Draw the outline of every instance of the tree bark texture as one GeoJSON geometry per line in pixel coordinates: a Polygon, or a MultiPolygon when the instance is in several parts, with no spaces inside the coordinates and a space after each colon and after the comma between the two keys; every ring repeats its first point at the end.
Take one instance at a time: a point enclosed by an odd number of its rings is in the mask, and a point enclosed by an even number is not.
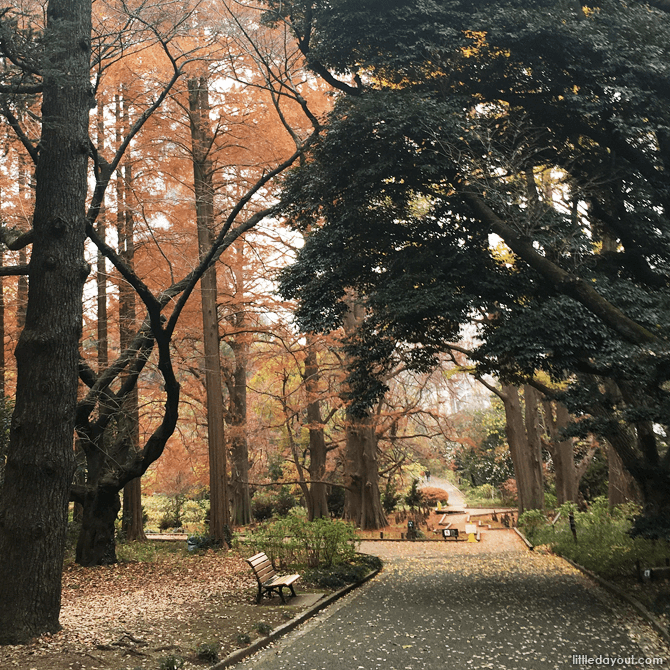
{"type": "MultiPolygon", "coordinates": [[[[21,153],[18,160],[18,184],[19,196],[26,211],[29,212],[31,208],[30,202],[32,195],[29,183],[30,179],[28,164],[28,160],[25,155],[21,153]]],[[[17,304],[16,315],[16,321],[17,331],[21,331],[25,325],[26,311],[28,299],[28,277],[25,275],[20,275],[17,284],[17,293],[16,300],[17,304]]],[[[18,252],[18,261],[19,265],[27,265],[27,253],[25,247],[21,247],[18,252]]]]}
{"type": "Polygon", "coordinates": [[[620,386],[611,379],[607,379],[602,383],[608,393],[601,399],[594,396],[589,407],[590,413],[599,418],[605,418],[609,420],[603,431],[603,435],[619,457],[626,471],[634,478],[643,502],[645,516],[649,517],[670,518],[670,452],[666,451],[661,459],[655,439],[652,426],[647,422],[627,423],[611,421],[612,413],[609,405],[613,402],[631,402],[631,391],[627,388],[625,395],[621,390],[620,386]]]}
{"type": "Polygon", "coordinates": [[[344,517],[358,525],[362,529],[376,529],[386,526],[387,522],[381,502],[378,471],[377,442],[373,419],[369,417],[362,419],[350,417],[346,429],[346,441],[344,462],[345,498],[344,517]]]}
{"type": "Polygon", "coordinates": [[[80,565],[86,567],[102,565],[110,565],[116,563],[115,522],[121,507],[119,494],[116,488],[107,489],[95,486],[87,489],[82,505],[83,509],[82,527],[78,539],[76,550],[76,562],[80,565]]]}
{"type": "Polygon", "coordinates": [[[69,492],[74,470],[73,440],[78,383],[78,349],[82,323],[82,288],[89,270],[84,257],[88,146],[88,116],[92,101],[89,77],[91,14],[91,0],[50,0],[47,9],[47,22],[42,65],[43,77],[42,130],[36,174],[36,194],[28,303],[25,326],[16,348],[17,370],[16,405],[12,421],[5,483],[0,501],[0,643],[22,643],[37,635],[60,630],[61,576],[65,545],[69,492]]]}
{"type": "MultiPolygon", "coordinates": [[[[233,513],[234,522],[239,525],[246,525],[252,522],[251,501],[249,487],[249,458],[246,428],[247,418],[247,365],[249,346],[246,336],[242,334],[236,334],[230,346],[234,353],[235,365],[233,376],[233,382],[230,388],[229,435],[232,456],[231,477],[231,486],[233,513]]],[[[237,315],[236,322],[237,327],[242,328],[244,321],[243,313],[237,315]]]]}
{"type": "MultiPolygon", "coordinates": [[[[541,459],[537,455],[537,445],[530,445],[526,429],[527,425],[524,416],[517,387],[510,385],[503,385],[500,396],[504,403],[506,422],[506,434],[514,467],[518,494],[519,513],[532,509],[544,509],[544,494],[542,484],[541,459]],[[532,471],[538,469],[539,465],[540,471],[532,471]]],[[[528,420],[532,424],[534,420],[531,413],[528,420]]]]}
{"type": "Polygon", "coordinates": [[[607,448],[608,470],[608,499],[610,510],[618,505],[633,501],[638,501],[640,496],[636,489],[635,482],[631,475],[626,471],[620,458],[612,446],[608,444],[607,448]]]}
{"type": "MultiPolygon", "coordinates": [[[[0,401],[2,402],[2,406],[4,407],[5,395],[5,373],[6,367],[5,344],[5,312],[4,289],[4,277],[0,277],[0,401]]],[[[0,252],[0,267],[4,266],[4,250],[0,252]]]]}
{"type": "Polygon", "coordinates": [[[319,367],[316,347],[311,337],[307,335],[307,352],[304,373],[307,396],[307,417],[309,428],[309,475],[311,482],[308,495],[306,498],[308,510],[308,519],[325,518],[329,517],[326,484],[325,485],[327,450],[324,432],[323,421],[319,399],[319,367]]]}
{"type": "MultiPolygon", "coordinates": [[[[379,486],[378,447],[373,417],[356,418],[347,411],[346,441],[344,463],[345,499],[344,516],[364,529],[374,529],[386,526],[387,522],[381,502],[381,496],[379,486]]],[[[364,309],[353,294],[346,298],[349,308],[344,320],[344,329],[347,336],[353,335],[363,319],[364,309]]]]}
{"type": "Polygon", "coordinates": [[[544,509],[544,478],[540,428],[539,423],[540,400],[541,394],[533,387],[529,385],[523,385],[526,434],[527,455],[530,473],[530,482],[533,504],[539,504],[539,509],[544,509]]]}
{"type": "MultiPolygon", "coordinates": [[[[118,201],[119,206],[117,214],[117,233],[119,245],[119,254],[129,268],[134,269],[135,244],[134,237],[134,216],[128,200],[132,184],[132,167],[126,163],[118,180],[122,197],[118,201]]],[[[135,478],[127,483],[123,490],[122,530],[129,541],[147,541],[144,531],[142,503],[141,478],[135,478]]],[[[136,295],[134,289],[125,282],[121,282],[119,292],[119,332],[120,350],[125,350],[131,343],[137,328],[136,309],[136,295]]],[[[134,453],[140,452],[139,419],[139,396],[136,384],[125,398],[117,423],[118,431],[125,434],[124,438],[134,453]]],[[[128,121],[124,95],[124,103],[122,127],[127,127],[128,121]]]]}
{"type": "MultiPolygon", "coordinates": [[[[203,276],[200,283],[202,311],[205,380],[207,411],[210,496],[210,509],[209,532],[211,537],[222,544],[226,541],[225,528],[230,525],[227,478],[227,459],[224,429],[224,416],[219,341],[219,328],[217,306],[217,278],[216,267],[212,265],[203,276]]],[[[200,257],[207,252],[212,242],[214,195],[212,164],[209,154],[212,144],[209,114],[210,110],[207,82],[205,78],[192,78],[188,82],[190,120],[197,228],[200,257]]]]}
{"type": "Polygon", "coordinates": [[[570,422],[570,416],[566,407],[562,403],[546,400],[543,402],[545,422],[550,438],[549,446],[554,466],[556,493],[559,506],[568,501],[577,502],[578,496],[578,480],[574,457],[574,438],[563,438],[561,432],[570,422]]]}

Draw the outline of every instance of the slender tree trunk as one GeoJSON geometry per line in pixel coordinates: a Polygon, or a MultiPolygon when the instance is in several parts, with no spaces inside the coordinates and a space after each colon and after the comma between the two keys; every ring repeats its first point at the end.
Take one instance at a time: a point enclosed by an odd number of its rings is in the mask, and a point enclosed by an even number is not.
{"type": "MultiPolygon", "coordinates": [[[[143,542],[147,540],[144,530],[142,503],[141,478],[135,478],[127,483],[123,490],[122,530],[127,540],[143,542]]],[[[132,167],[128,164],[123,167],[122,200],[124,206],[117,214],[117,228],[121,258],[132,270],[134,266],[134,215],[128,201],[132,183],[132,167]]],[[[125,350],[130,344],[137,328],[136,309],[136,295],[134,289],[122,281],[119,293],[119,333],[120,349],[125,350]]],[[[125,398],[122,412],[117,423],[119,432],[124,433],[132,451],[139,452],[139,399],[137,385],[125,398]]],[[[123,124],[124,129],[128,124],[126,108],[124,103],[123,124]]],[[[111,500],[111,496],[106,496],[104,500],[111,500]]]]}
{"type": "MultiPolygon", "coordinates": [[[[6,367],[5,344],[5,311],[4,288],[4,277],[0,277],[0,401],[4,408],[5,398],[5,374],[6,367]]],[[[4,250],[0,250],[0,267],[4,266],[4,250]]]]}
{"type": "Polygon", "coordinates": [[[232,459],[231,476],[232,500],[235,522],[240,525],[247,525],[252,521],[249,485],[249,459],[247,435],[247,377],[249,348],[248,335],[244,332],[247,322],[244,305],[245,295],[244,258],[242,242],[235,244],[236,259],[233,270],[235,277],[235,299],[238,306],[234,318],[235,332],[230,345],[234,355],[235,365],[230,393],[230,405],[229,416],[232,459]]]}
{"type": "MultiPolygon", "coordinates": [[[[97,353],[98,373],[105,369],[109,363],[108,351],[109,346],[108,339],[107,281],[106,260],[102,252],[98,249],[96,282],[97,292],[97,353]]],[[[97,113],[97,137],[99,150],[103,150],[105,146],[104,117],[104,108],[101,100],[99,99],[97,113]]],[[[102,240],[106,240],[107,222],[107,212],[103,199],[97,221],[97,230],[102,240]]]]}
{"type": "Polygon", "coordinates": [[[307,499],[309,520],[330,516],[327,501],[327,493],[325,481],[327,452],[319,395],[319,378],[320,374],[316,347],[314,342],[314,338],[307,335],[307,351],[304,374],[307,397],[307,418],[309,426],[309,474],[311,482],[307,499]]]}
{"type": "Polygon", "coordinates": [[[42,65],[43,74],[42,131],[36,174],[36,201],[33,222],[33,242],[26,323],[16,348],[17,370],[16,408],[13,416],[5,482],[0,499],[0,644],[24,643],[34,636],[59,630],[62,573],[70,487],[74,471],[73,440],[78,383],[78,350],[82,321],[82,290],[89,269],[84,259],[88,145],[88,120],[91,98],[89,74],[91,19],[91,0],[50,0],[47,9],[47,22],[42,65]]]}
{"type": "Polygon", "coordinates": [[[247,410],[246,387],[248,344],[243,341],[233,341],[231,345],[235,358],[235,368],[230,402],[229,421],[230,426],[229,435],[231,446],[232,459],[231,472],[231,493],[233,509],[233,517],[236,524],[245,525],[251,522],[251,510],[249,484],[249,464],[248,445],[246,433],[246,414],[247,410]]]}
{"type": "MultiPolygon", "coordinates": [[[[87,462],[85,494],[79,496],[82,506],[82,526],[78,540],[76,558],[81,565],[109,564],[116,561],[115,522],[118,512],[118,490],[106,489],[102,484],[107,468],[115,466],[99,458],[100,453],[107,454],[113,444],[123,443],[123,449],[115,454],[117,458],[122,454],[139,450],[139,417],[137,387],[126,396],[116,422],[117,435],[110,429],[92,438],[95,444],[84,443],[87,462]],[[109,509],[104,509],[104,505],[110,505],[109,509]]],[[[130,268],[134,266],[134,218],[128,202],[132,174],[131,167],[127,164],[117,169],[116,186],[117,214],[116,221],[119,255],[130,268]]],[[[145,541],[141,501],[141,481],[132,480],[124,486],[122,528],[128,540],[145,541]]],[[[134,291],[122,280],[119,287],[119,343],[122,350],[128,346],[133,336],[136,324],[134,291]]],[[[121,138],[128,123],[123,86],[121,93],[116,95],[115,114],[117,141],[121,138]]],[[[98,364],[107,359],[107,354],[101,347],[98,352],[98,364]]],[[[101,300],[97,306],[106,315],[106,300],[101,300]]],[[[103,325],[103,342],[107,334],[103,325]]],[[[99,293],[102,287],[98,284],[99,293]]]]}
{"type": "MultiPolygon", "coordinates": [[[[25,275],[20,275],[17,284],[17,302],[16,317],[17,331],[21,331],[25,325],[26,311],[28,299],[28,277],[25,275]]],[[[20,153],[18,163],[18,186],[20,199],[23,203],[24,209],[30,211],[29,202],[32,196],[29,186],[29,171],[25,155],[20,153]]],[[[18,253],[18,263],[24,266],[27,262],[27,253],[25,248],[21,248],[18,253]]]]}
{"type": "MultiPolygon", "coordinates": [[[[226,528],[230,525],[227,483],[227,459],[224,430],[224,415],[219,345],[219,328],[217,306],[217,280],[216,267],[212,266],[203,276],[200,283],[201,289],[205,378],[207,409],[210,480],[210,513],[209,530],[211,537],[223,545],[226,541],[226,528]]],[[[196,213],[199,249],[201,257],[210,246],[212,241],[214,194],[212,164],[209,154],[212,144],[209,114],[210,110],[206,78],[193,78],[188,82],[196,213]]]]}
{"type": "MultiPolygon", "coordinates": [[[[99,250],[97,256],[96,286],[97,290],[97,357],[98,373],[106,369],[109,361],[108,354],[109,345],[108,338],[107,289],[106,259],[99,250]]],[[[102,102],[99,97],[97,111],[96,128],[99,149],[104,149],[104,112],[102,102]]],[[[97,221],[97,230],[102,239],[106,241],[107,215],[103,200],[97,221]]],[[[82,526],[84,517],[84,510],[81,502],[74,502],[73,520],[82,526]]],[[[86,473],[84,468],[78,467],[75,476],[75,484],[83,486],[86,484],[86,473]]],[[[77,447],[81,453],[81,441],[77,440],[77,447]]],[[[80,536],[77,543],[84,542],[84,537],[80,536]]]]}
{"type": "Polygon", "coordinates": [[[525,432],[520,401],[517,387],[510,385],[502,385],[500,396],[503,401],[505,412],[505,427],[506,435],[514,468],[515,477],[517,485],[518,508],[521,514],[527,507],[525,479],[525,465],[522,460],[522,454],[523,450],[520,446],[525,438],[525,432]]]}

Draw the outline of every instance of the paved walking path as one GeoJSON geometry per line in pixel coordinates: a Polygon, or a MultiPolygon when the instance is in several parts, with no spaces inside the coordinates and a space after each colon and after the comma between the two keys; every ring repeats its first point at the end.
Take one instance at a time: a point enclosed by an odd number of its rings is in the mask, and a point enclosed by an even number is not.
{"type": "Polygon", "coordinates": [[[461,492],[458,488],[447,480],[431,476],[429,481],[424,481],[420,486],[427,486],[441,488],[445,489],[449,496],[448,507],[462,510],[467,507],[464,495],[461,492]]]}
{"type": "MultiPolygon", "coordinates": [[[[529,552],[511,530],[485,532],[481,544],[446,542],[420,543],[363,543],[362,551],[382,556],[386,566],[380,575],[330,607],[274,645],[236,666],[241,669],[268,670],[306,669],[311,670],[467,670],[489,668],[504,670],[550,670],[577,666],[578,655],[643,660],[647,657],[663,656],[663,667],[668,667],[670,656],[651,629],[634,613],[559,558],[529,552]]],[[[602,662],[590,667],[612,666],[602,662]]]]}

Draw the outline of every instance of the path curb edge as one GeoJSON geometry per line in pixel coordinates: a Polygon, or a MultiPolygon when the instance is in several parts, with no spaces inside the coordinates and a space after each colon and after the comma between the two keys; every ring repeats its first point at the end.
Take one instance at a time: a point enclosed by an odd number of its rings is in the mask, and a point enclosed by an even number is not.
{"type": "Polygon", "coordinates": [[[222,670],[236,664],[260,650],[294,629],[340,598],[367,582],[378,574],[383,568],[379,568],[371,572],[358,582],[346,586],[321,600],[286,623],[273,630],[268,636],[258,639],[248,646],[233,652],[209,668],[209,670],[222,670]]]}
{"type": "Polygon", "coordinates": [[[560,557],[574,567],[593,579],[607,590],[616,595],[627,602],[637,610],[666,642],[670,644],[670,633],[657,617],[646,608],[641,602],[618,587],[592,572],[584,567],[565,557],[560,557]]]}
{"type": "MultiPolygon", "coordinates": [[[[595,581],[606,590],[622,599],[632,606],[655,630],[667,643],[670,643],[670,633],[657,617],[651,612],[637,599],[615,585],[566,557],[554,554],[581,572],[595,581]]],[[[532,552],[534,547],[517,528],[513,528],[532,552]]]]}

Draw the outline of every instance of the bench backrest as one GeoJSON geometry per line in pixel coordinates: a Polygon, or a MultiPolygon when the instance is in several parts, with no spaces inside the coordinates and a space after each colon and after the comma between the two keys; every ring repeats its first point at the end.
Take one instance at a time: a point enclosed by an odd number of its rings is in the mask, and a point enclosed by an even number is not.
{"type": "Polygon", "coordinates": [[[277,574],[272,565],[271,561],[264,552],[261,552],[247,559],[247,562],[251,567],[259,583],[263,584],[277,574]]]}

